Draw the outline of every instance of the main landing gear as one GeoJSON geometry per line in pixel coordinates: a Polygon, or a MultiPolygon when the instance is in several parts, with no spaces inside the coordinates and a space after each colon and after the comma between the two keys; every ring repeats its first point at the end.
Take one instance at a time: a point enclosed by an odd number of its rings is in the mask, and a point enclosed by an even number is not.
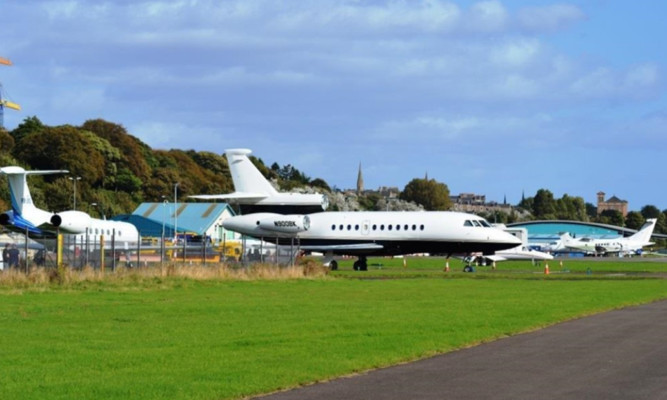
{"type": "Polygon", "coordinates": [[[367,271],[367,258],[364,256],[360,256],[358,260],[354,262],[353,267],[354,271],[367,271]]]}
{"type": "Polygon", "coordinates": [[[476,271],[475,267],[478,263],[478,257],[474,256],[468,256],[463,259],[463,260],[466,264],[463,269],[463,272],[467,272],[467,273],[476,271]]]}

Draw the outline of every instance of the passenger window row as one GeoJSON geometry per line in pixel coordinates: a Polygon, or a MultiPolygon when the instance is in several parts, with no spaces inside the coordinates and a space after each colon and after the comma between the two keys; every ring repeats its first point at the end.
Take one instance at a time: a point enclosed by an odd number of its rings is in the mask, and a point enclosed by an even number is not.
{"type": "MultiPolygon", "coordinates": [[[[406,231],[410,230],[415,231],[418,229],[422,231],[426,228],[423,224],[418,226],[414,224],[410,226],[411,225],[406,224],[402,226],[399,224],[394,225],[388,224],[385,227],[385,224],[378,225],[373,223],[372,228],[373,231],[379,230],[384,232],[385,228],[390,231],[394,229],[397,231],[403,230],[406,231]]],[[[346,226],[342,224],[338,225],[332,224],[331,229],[333,231],[338,230],[342,231],[346,229],[349,231],[353,230],[358,231],[361,227],[357,224],[353,225],[349,224],[346,226]]]]}
{"type": "MultiPolygon", "coordinates": [[[[104,229],[95,228],[94,230],[91,228],[88,233],[88,235],[105,235],[110,238],[112,234],[112,230],[108,229],[104,230],[104,229]]],[[[122,231],[118,230],[119,231],[115,231],[116,238],[117,237],[121,237],[122,235],[122,231]]],[[[80,234],[76,235],[78,237],[85,237],[85,233],[80,234]]]]}

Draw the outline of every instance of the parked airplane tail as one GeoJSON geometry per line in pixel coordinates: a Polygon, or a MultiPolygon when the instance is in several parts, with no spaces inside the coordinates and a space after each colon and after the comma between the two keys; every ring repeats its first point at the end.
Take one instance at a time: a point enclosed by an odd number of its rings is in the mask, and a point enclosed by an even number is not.
{"type": "Polygon", "coordinates": [[[24,211],[35,207],[33,203],[27,182],[27,175],[37,175],[58,174],[67,173],[70,171],[64,170],[53,170],[27,171],[20,167],[16,166],[9,166],[7,167],[0,168],[0,173],[6,175],[8,179],[12,206],[13,211],[21,215],[22,215],[24,211]]]}
{"type": "Polygon", "coordinates": [[[225,151],[230,169],[236,192],[261,194],[268,196],[277,195],[278,193],[275,188],[271,185],[254,165],[248,156],[252,151],[248,149],[229,149],[225,151]]]}
{"type": "Polygon", "coordinates": [[[634,234],[628,238],[631,242],[646,243],[650,243],[650,239],[653,233],[657,221],[654,217],[653,219],[647,219],[643,226],[634,234]]]}
{"type": "Polygon", "coordinates": [[[226,200],[233,201],[239,204],[242,214],[247,214],[261,212],[269,212],[283,214],[305,214],[324,211],[328,206],[328,198],[322,194],[288,193],[278,192],[250,160],[248,156],[252,151],[248,149],[229,149],[225,151],[235,189],[235,192],[228,194],[202,195],[194,195],[188,197],[204,200],[226,200]]]}
{"type": "Polygon", "coordinates": [[[0,224],[11,226],[15,229],[23,231],[27,229],[33,233],[41,233],[34,222],[43,223],[48,223],[51,217],[51,213],[41,210],[34,206],[28,186],[27,179],[27,175],[42,175],[67,173],[70,171],[64,170],[53,170],[27,171],[20,167],[16,166],[0,167],[0,174],[6,175],[8,179],[9,185],[12,209],[0,215],[0,224]]]}
{"type": "Polygon", "coordinates": [[[559,235],[561,242],[562,243],[564,244],[573,240],[575,239],[567,232],[561,232],[559,235]]]}

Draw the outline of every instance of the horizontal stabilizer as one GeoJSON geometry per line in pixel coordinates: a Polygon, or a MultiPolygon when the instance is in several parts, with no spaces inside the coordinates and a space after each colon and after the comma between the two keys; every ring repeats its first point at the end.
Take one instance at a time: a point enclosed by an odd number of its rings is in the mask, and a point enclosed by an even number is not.
{"type": "Polygon", "coordinates": [[[21,167],[15,166],[4,167],[0,168],[0,173],[8,175],[22,174],[27,175],[39,175],[56,174],[60,174],[69,173],[69,170],[37,170],[27,171],[21,167]]]}
{"type": "Polygon", "coordinates": [[[225,194],[201,195],[192,195],[187,197],[196,199],[209,200],[213,200],[217,199],[224,200],[260,200],[268,197],[267,194],[256,193],[238,192],[233,192],[235,193],[225,194]]]}

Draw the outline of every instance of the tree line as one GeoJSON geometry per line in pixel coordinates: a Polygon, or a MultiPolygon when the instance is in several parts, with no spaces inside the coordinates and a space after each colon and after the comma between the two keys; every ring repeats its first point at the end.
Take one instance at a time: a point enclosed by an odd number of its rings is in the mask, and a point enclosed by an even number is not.
{"type": "MultiPolygon", "coordinates": [[[[154,149],[126,131],[123,126],[100,119],[89,120],[78,126],[70,125],[48,126],[32,115],[10,132],[0,127],[0,166],[17,165],[29,170],[46,169],[68,169],[70,175],[48,175],[31,177],[29,182],[34,202],[38,207],[54,211],[72,209],[75,184],[77,208],[97,217],[130,213],[142,202],[172,201],[175,188],[180,201],[186,201],[188,195],[199,194],[230,193],[234,190],[226,157],[212,152],[174,149],[166,150],[154,149]]],[[[652,205],[646,205],[639,211],[632,211],[625,217],[616,211],[606,211],[599,215],[594,205],[584,202],[583,198],[566,195],[557,200],[548,189],[541,189],[532,197],[524,197],[511,212],[495,211],[481,214],[489,220],[506,223],[527,219],[551,220],[555,219],[600,222],[637,229],[649,218],[658,218],[656,232],[667,233],[667,210],[660,210],[652,205]]],[[[428,178],[410,180],[399,195],[399,199],[420,204],[427,210],[450,210],[452,205],[447,184],[428,178]]],[[[251,156],[252,161],[265,177],[276,182],[280,189],[286,191],[299,187],[309,186],[326,193],[334,190],[321,178],[311,178],[290,164],[282,166],[276,163],[267,166],[262,159],[251,156]]],[[[376,193],[359,196],[359,203],[363,209],[376,209],[381,198],[376,193]]],[[[6,178],[2,177],[0,183],[0,210],[10,209],[10,199],[6,178]]]]}

